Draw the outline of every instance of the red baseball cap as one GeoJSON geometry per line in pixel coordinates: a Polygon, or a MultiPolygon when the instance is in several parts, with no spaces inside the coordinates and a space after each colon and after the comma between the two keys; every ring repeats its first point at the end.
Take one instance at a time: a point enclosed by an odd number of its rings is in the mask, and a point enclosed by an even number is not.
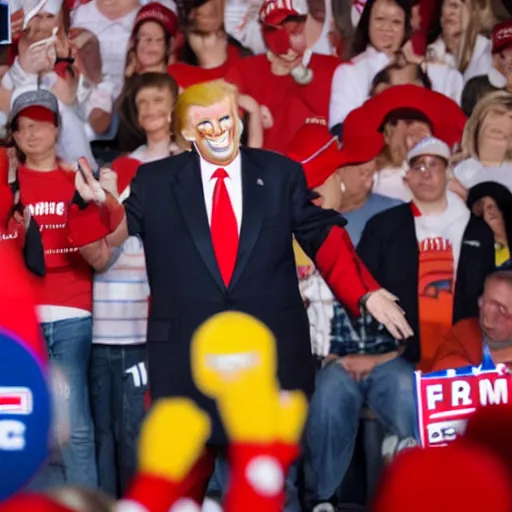
{"type": "Polygon", "coordinates": [[[371,113],[367,123],[377,123],[377,129],[381,130],[384,123],[393,115],[398,119],[402,114],[406,119],[411,112],[418,113],[429,122],[434,136],[447,144],[451,147],[460,142],[467,118],[463,111],[453,100],[442,94],[419,86],[409,84],[393,86],[367,101],[364,106],[371,113]]]}
{"type": "Polygon", "coordinates": [[[363,106],[352,111],[345,120],[343,126],[343,131],[341,155],[341,166],[359,164],[369,162],[378,156],[384,146],[384,138],[375,128],[377,122],[371,120],[372,116],[372,111],[363,106]]]}
{"type": "Polygon", "coordinates": [[[144,6],[139,10],[135,20],[134,27],[132,33],[132,37],[136,34],[142,23],[148,21],[153,21],[159,23],[167,34],[172,37],[176,36],[178,23],[176,14],[170,9],[158,2],[150,2],[144,6]]]}
{"type": "Polygon", "coordinates": [[[321,185],[341,166],[343,161],[340,149],[339,139],[330,132],[326,124],[312,123],[306,123],[299,130],[291,142],[286,153],[288,157],[301,164],[304,170],[308,188],[312,189],[321,185]]]}
{"type": "Polygon", "coordinates": [[[512,46],[512,18],[498,24],[493,27],[492,38],[492,53],[498,53],[507,48],[508,47],[512,46]]]}
{"type": "Polygon", "coordinates": [[[265,0],[262,5],[259,12],[259,20],[264,25],[276,27],[280,25],[289,17],[307,16],[307,12],[301,12],[294,4],[294,0],[265,0]]]}

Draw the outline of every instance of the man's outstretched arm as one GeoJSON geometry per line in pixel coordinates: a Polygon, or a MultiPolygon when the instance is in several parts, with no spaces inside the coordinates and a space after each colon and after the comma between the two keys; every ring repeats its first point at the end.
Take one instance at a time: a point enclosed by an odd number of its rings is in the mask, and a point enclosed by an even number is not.
{"type": "Polygon", "coordinates": [[[359,316],[362,305],[378,322],[383,324],[396,339],[403,339],[412,336],[412,331],[406,320],[402,309],[396,304],[397,298],[381,287],[375,280],[357,254],[344,227],[346,221],[340,214],[332,210],[324,210],[315,206],[311,201],[302,169],[298,164],[291,185],[293,216],[294,224],[293,228],[296,239],[315,264],[335,296],[353,316],[359,316]]]}

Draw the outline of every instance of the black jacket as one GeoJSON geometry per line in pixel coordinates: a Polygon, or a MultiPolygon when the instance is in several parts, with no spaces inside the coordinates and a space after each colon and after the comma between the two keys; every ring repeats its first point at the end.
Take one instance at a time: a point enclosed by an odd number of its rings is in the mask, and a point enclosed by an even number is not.
{"type": "MultiPolygon", "coordinates": [[[[419,257],[419,250],[416,236],[414,218],[409,202],[387,210],[374,216],[366,225],[357,249],[361,258],[375,278],[383,287],[398,297],[407,319],[415,335],[406,342],[404,357],[415,364],[420,360],[418,279],[419,257]]],[[[463,236],[460,258],[458,264],[454,296],[453,324],[462,319],[479,316],[478,298],[482,294],[485,277],[495,269],[495,254],[493,233],[484,221],[471,215],[463,236]]]]}
{"type": "Polygon", "coordinates": [[[131,196],[124,202],[130,235],[139,234],[143,240],[151,295],[151,306],[147,339],[151,398],[167,396],[187,396],[195,400],[212,418],[212,443],[222,443],[225,439],[214,404],[196,389],[191,375],[190,358],[190,340],[197,327],[211,316],[226,310],[237,310],[250,314],[264,322],[277,337],[278,376],[283,389],[301,389],[310,395],[314,385],[314,368],[309,337],[309,322],[299,291],[292,241],[293,234],[308,255],[313,258],[333,225],[344,225],[345,221],[337,212],[319,209],[310,202],[302,167],[277,153],[243,148],[241,152],[243,214],[236,268],[228,288],[223,283],[213,250],[202,185],[199,157],[194,151],[141,166],[131,186],[131,196]]]}

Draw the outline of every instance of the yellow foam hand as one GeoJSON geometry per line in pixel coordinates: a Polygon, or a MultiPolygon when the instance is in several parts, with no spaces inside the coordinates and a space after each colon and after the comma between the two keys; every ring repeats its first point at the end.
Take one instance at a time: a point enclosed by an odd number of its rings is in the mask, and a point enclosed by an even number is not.
{"type": "Polygon", "coordinates": [[[277,425],[276,440],[289,444],[298,443],[301,438],[305,422],[307,417],[308,405],[306,398],[302,392],[296,391],[280,392],[279,403],[277,410],[277,425]]]}
{"type": "Polygon", "coordinates": [[[232,442],[239,443],[270,443],[278,441],[290,444],[296,443],[300,440],[307,413],[307,401],[303,394],[297,391],[281,393],[276,382],[263,387],[250,376],[239,378],[236,384],[228,388],[217,398],[218,408],[228,435],[232,442]]]}
{"type": "Polygon", "coordinates": [[[199,390],[212,398],[216,398],[223,393],[225,388],[235,386],[243,378],[251,378],[255,388],[262,388],[273,384],[276,377],[276,355],[275,340],[273,334],[263,323],[249,315],[239,312],[225,312],[214,316],[205,322],[194,334],[191,347],[191,364],[194,381],[199,390]]]}
{"type": "Polygon", "coordinates": [[[198,459],[210,434],[210,422],[207,414],[200,409],[190,400],[179,398],[162,399],[155,403],[143,425],[139,443],[139,466],[141,471],[174,481],[182,481],[198,459]]]}

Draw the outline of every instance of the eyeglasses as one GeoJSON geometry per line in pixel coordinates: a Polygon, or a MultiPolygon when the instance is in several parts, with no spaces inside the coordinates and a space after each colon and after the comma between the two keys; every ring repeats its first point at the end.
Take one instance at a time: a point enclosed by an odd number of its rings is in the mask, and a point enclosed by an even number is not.
{"type": "Polygon", "coordinates": [[[418,162],[411,166],[410,167],[410,171],[425,173],[423,172],[429,171],[433,172],[438,169],[443,165],[441,162],[432,160],[433,161],[422,162],[418,162]]]}

